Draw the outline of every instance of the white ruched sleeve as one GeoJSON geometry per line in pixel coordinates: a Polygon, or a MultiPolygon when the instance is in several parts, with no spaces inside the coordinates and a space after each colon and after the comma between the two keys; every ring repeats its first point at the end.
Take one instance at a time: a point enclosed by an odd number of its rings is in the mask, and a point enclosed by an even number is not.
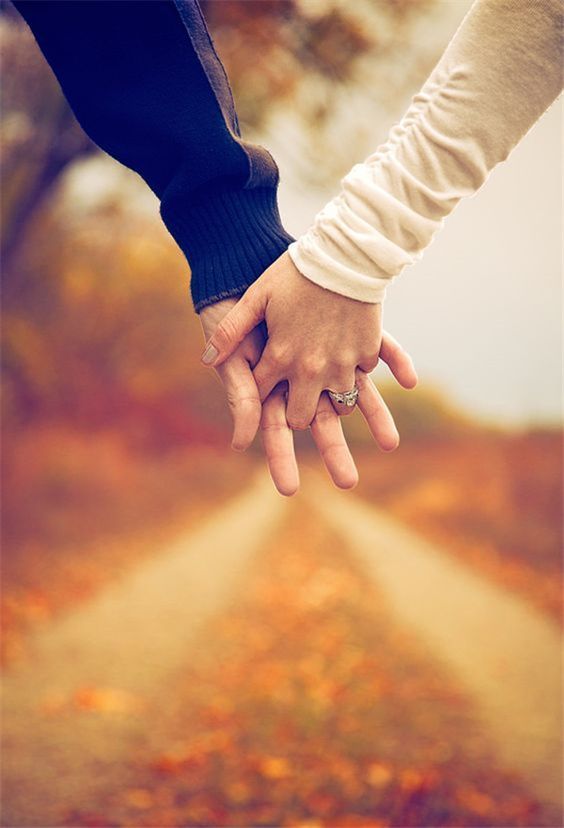
{"type": "Polygon", "coordinates": [[[341,183],[341,192],[318,214],[312,227],[288,249],[300,273],[324,288],[363,302],[382,302],[389,281],[420,256],[460,200],[477,192],[493,168],[506,157],[562,90],[561,5],[559,0],[476,0],[433,72],[385,143],[363,163],[354,166],[341,183]]]}

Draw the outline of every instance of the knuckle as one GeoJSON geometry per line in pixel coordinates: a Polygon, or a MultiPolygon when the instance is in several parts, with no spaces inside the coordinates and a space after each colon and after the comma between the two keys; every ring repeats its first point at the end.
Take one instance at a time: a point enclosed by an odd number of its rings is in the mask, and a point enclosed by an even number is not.
{"type": "Polygon", "coordinates": [[[331,381],[331,389],[339,391],[346,391],[353,387],[355,381],[354,376],[354,370],[350,365],[346,368],[334,369],[329,374],[331,381]]]}
{"type": "Polygon", "coordinates": [[[284,367],[290,364],[292,360],[292,357],[290,349],[287,345],[281,344],[272,344],[269,350],[269,360],[272,364],[284,367]]]}
{"type": "Polygon", "coordinates": [[[298,371],[299,376],[300,376],[306,380],[312,380],[319,374],[315,366],[309,363],[304,364],[300,364],[298,371]]]}
{"type": "Polygon", "coordinates": [[[314,355],[310,355],[301,359],[298,368],[299,374],[307,379],[313,379],[323,373],[327,365],[326,359],[314,355]]]}
{"type": "Polygon", "coordinates": [[[351,351],[347,350],[342,350],[332,358],[332,366],[336,369],[341,371],[350,370],[357,362],[355,354],[351,351]]]}
{"type": "Polygon", "coordinates": [[[286,431],[287,427],[288,427],[286,423],[281,423],[277,421],[271,421],[267,420],[261,422],[261,430],[264,432],[277,432],[286,431]]]}
{"type": "Polygon", "coordinates": [[[232,410],[239,410],[243,408],[252,411],[257,409],[260,410],[261,406],[259,398],[253,395],[242,395],[235,392],[228,392],[226,396],[228,404],[232,410]]]}
{"type": "Polygon", "coordinates": [[[222,319],[218,325],[215,334],[215,338],[220,340],[223,343],[230,343],[235,340],[237,332],[236,326],[230,315],[228,315],[222,319]]]}

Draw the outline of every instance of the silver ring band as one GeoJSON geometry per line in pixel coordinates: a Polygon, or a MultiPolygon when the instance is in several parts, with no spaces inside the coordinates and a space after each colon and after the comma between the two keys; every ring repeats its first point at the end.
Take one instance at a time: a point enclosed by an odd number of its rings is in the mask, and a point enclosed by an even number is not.
{"type": "Polygon", "coordinates": [[[355,385],[353,389],[345,392],[341,392],[333,391],[328,389],[327,391],[332,401],[349,407],[354,407],[357,403],[359,395],[359,388],[355,385]]]}

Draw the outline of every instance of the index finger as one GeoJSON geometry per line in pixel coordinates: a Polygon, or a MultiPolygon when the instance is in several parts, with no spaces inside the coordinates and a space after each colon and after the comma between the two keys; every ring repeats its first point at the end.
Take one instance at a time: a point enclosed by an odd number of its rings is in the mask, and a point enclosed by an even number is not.
{"type": "Polygon", "coordinates": [[[222,365],[216,370],[224,386],[228,403],[233,419],[233,435],[231,445],[234,450],[243,451],[249,447],[253,440],[259,427],[261,415],[261,405],[258,390],[249,363],[244,357],[236,355],[222,365]]]}

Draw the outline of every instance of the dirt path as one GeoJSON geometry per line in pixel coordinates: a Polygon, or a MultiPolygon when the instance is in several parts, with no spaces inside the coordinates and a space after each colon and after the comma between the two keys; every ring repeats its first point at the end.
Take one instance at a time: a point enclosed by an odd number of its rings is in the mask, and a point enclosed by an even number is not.
{"type": "Polygon", "coordinates": [[[476,575],[468,568],[381,512],[353,497],[345,498],[334,492],[323,482],[316,482],[307,490],[313,506],[335,530],[343,534],[385,592],[391,610],[397,619],[417,631],[433,655],[447,663],[476,701],[503,763],[522,773],[538,796],[553,804],[560,805],[562,797],[562,655],[560,635],[556,626],[517,596],[476,575]]]}
{"type": "Polygon", "coordinates": [[[167,677],[189,658],[194,637],[203,621],[222,607],[241,587],[251,557],[274,531],[287,503],[273,492],[270,482],[262,476],[257,483],[217,514],[204,522],[200,530],[175,542],[173,546],[104,591],[81,608],[47,627],[30,644],[30,658],[8,674],[3,683],[3,826],[42,826],[56,824],[64,802],[80,802],[85,809],[93,808],[108,786],[125,784],[128,773],[127,758],[135,755],[136,746],[143,742],[146,720],[134,714],[166,687],[167,677]],[[90,708],[106,713],[102,717],[83,715],[90,708]],[[48,768],[39,758],[49,757],[48,768]],[[50,717],[50,707],[58,714],[50,717]]]}
{"type": "MultiPolygon", "coordinates": [[[[134,759],[147,743],[148,717],[174,702],[176,676],[183,666],[199,659],[197,634],[205,620],[220,613],[245,587],[254,554],[276,536],[289,504],[274,493],[269,480],[262,476],[249,490],[204,522],[199,530],[183,538],[73,612],[44,628],[29,645],[30,659],[7,673],[3,697],[3,823],[4,827],[60,825],[60,814],[80,803],[82,812],[95,812],[111,790],[135,788],[134,759]]],[[[304,485],[304,498],[327,525],[345,537],[386,596],[391,618],[417,631],[432,665],[437,658],[477,703],[503,766],[520,772],[537,795],[555,804],[560,796],[560,654],[558,630],[524,602],[479,577],[413,533],[351,496],[341,495],[313,479],[304,485]]]]}

